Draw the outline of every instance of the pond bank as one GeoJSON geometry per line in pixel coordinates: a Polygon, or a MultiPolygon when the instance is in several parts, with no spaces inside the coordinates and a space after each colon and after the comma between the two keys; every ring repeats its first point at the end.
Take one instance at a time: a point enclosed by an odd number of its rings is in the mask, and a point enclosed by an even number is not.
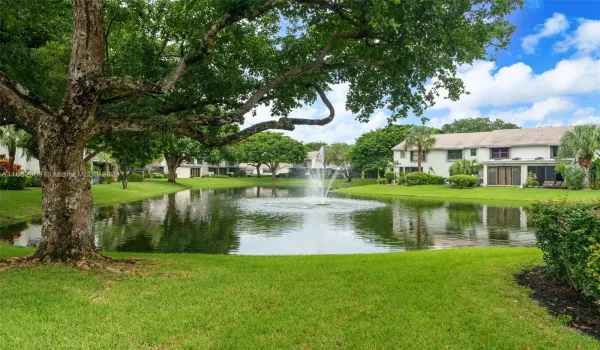
{"type": "MultiPolygon", "coordinates": [[[[420,349],[531,348],[566,348],[597,349],[600,343],[593,339],[571,331],[559,320],[531,300],[527,289],[517,284],[514,276],[527,267],[541,264],[541,252],[534,248],[478,248],[437,251],[360,255],[271,257],[170,254],[109,254],[113,257],[140,257],[141,275],[77,271],[69,267],[53,266],[11,269],[0,273],[0,307],[4,314],[0,335],[6,348],[41,348],[69,346],[73,348],[195,348],[202,346],[218,348],[416,348],[420,349]]],[[[0,258],[28,254],[30,249],[2,246],[0,250],[0,258]]]]}
{"type": "MultiPolygon", "coordinates": [[[[149,179],[143,182],[129,182],[128,190],[123,190],[119,181],[108,185],[92,185],[92,191],[95,206],[103,206],[120,203],[127,203],[189,189],[210,189],[244,187],[261,186],[299,187],[307,185],[307,180],[297,179],[278,179],[273,182],[270,178],[263,177],[259,178],[206,178],[178,179],[176,184],[170,183],[165,180],[149,179]]],[[[41,218],[41,188],[28,188],[22,191],[14,191],[4,190],[0,191],[0,227],[26,221],[35,220],[41,218]]],[[[367,180],[357,179],[347,185],[344,180],[336,180],[333,187],[338,188],[350,186],[361,186],[375,183],[375,180],[367,180]]]]}
{"type": "Polygon", "coordinates": [[[509,206],[527,206],[537,201],[544,200],[560,200],[579,201],[600,199],[600,191],[573,191],[561,189],[528,188],[506,187],[480,187],[469,189],[454,189],[444,185],[409,186],[391,185],[370,185],[359,187],[347,188],[335,190],[336,193],[361,196],[382,197],[404,197],[435,198],[458,201],[501,204],[509,206]]]}

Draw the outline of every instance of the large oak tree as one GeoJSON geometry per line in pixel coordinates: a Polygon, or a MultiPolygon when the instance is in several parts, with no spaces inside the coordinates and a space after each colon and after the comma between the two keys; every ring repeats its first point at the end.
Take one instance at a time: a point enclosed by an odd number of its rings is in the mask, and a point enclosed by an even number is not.
{"type": "Polygon", "coordinates": [[[78,261],[84,259],[103,259],[96,252],[92,231],[93,204],[83,158],[85,146],[94,136],[119,132],[172,132],[195,139],[207,146],[225,145],[269,129],[293,130],[296,125],[325,125],[333,120],[335,112],[325,93],[332,84],[349,83],[347,107],[363,122],[377,109],[390,108],[392,119],[404,117],[411,111],[419,115],[432,104],[439,89],[446,89],[450,99],[457,99],[463,91],[463,84],[456,76],[457,66],[486,58],[496,50],[505,48],[514,29],[505,18],[522,0],[143,0],[25,0],[0,3],[0,125],[14,124],[34,136],[43,175],[43,240],[32,259],[43,261],[78,261]],[[270,105],[274,118],[232,133],[217,132],[220,127],[243,124],[258,105],[270,105]],[[329,108],[329,116],[321,119],[289,118],[290,110],[314,102],[318,97],[329,108]]]}

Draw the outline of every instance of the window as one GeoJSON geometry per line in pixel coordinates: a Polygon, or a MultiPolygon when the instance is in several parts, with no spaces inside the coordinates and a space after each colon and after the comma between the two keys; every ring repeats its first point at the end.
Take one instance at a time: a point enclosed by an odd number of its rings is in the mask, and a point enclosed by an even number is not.
{"type": "Polygon", "coordinates": [[[558,157],[558,152],[559,146],[551,146],[551,158],[553,158],[553,159],[558,157]]]}
{"type": "Polygon", "coordinates": [[[448,150],[447,153],[447,159],[450,160],[461,160],[463,157],[463,151],[461,150],[448,150]]]}
{"type": "Polygon", "coordinates": [[[473,157],[477,156],[477,149],[471,149],[471,156],[473,157]]]}
{"type": "MultiPolygon", "coordinates": [[[[414,162],[418,162],[418,151],[411,151],[411,161],[414,162]]],[[[423,153],[422,156],[422,162],[426,162],[426,153],[423,153]]]]}
{"type": "Polygon", "coordinates": [[[401,159],[405,159],[406,157],[406,151],[400,151],[399,154],[399,158],[401,159]]]}
{"type": "Polygon", "coordinates": [[[490,158],[493,159],[508,159],[509,157],[509,148],[492,148],[490,151],[490,158]]]}
{"type": "Polygon", "coordinates": [[[528,166],[527,173],[534,173],[540,185],[547,181],[565,181],[561,174],[556,172],[555,166],[528,166]]]}

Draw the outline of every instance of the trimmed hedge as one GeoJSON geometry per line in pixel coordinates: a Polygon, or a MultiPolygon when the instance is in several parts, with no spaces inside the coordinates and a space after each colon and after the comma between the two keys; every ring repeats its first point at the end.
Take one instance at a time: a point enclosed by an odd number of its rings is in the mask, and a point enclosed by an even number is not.
{"type": "Polygon", "coordinates": [[[462,189],[463,188],[471,188],[475,187],[479,184],[480,180],[477,176],[467,175],[455,175],[448,178],[448,181],[451,187],[456,188],[462,189]]]}
{"type": "Polygon", "coordinates": [[[413,173],[408,173],[404,178],[404,184],[407,186],[430,185],[437,185],[444,184],[445,180],[442,176],[432,175],[425,173],[421,173],[415,172],[413,173]]]}
{"type": "Polygon", "coordinates": [[[112,176],[108,175],[110,176],[105,175],[101,175],[99,180],[99,184],[111,184],[113,181],[112,176]]]}
{"type": "Polygon", "coordinates": [[[27,181],[27,177],[25,176],[6,176],[2,175],[1,177],[0,175],[0,189],[5,190],[24,190],[26,186],[27,181]]]}
{"type": "Polygon", "coordinates": [[[152,176],[152,178],[157,179],[163,179],[164,177],[164,175],[159,173],[154,173],[152,176]]]}
{"type": "Polygon", "coordinates": [[[593,203],[583,203],[555,202],[535,203],[531,209],[531,219],[536,235],[538,246],[543,250],[544,258],[553,277],[559,281],[568,284],[574,289],[600,299],[600,201],[593,203]]]}
{"type": "Polygon", "coordinates": [[[388,184],[389,183],[387,179],[385,178],[381,178],[377,180],[377,184],[382,185],[388,184]]]}
{"type": "Polygon", "coordinates": [[[385,178],[389,184],[393,183],[395,176],[394,172],[386,172],[385,174],[385,178]]]}
{"type": "Polygon", "coordinates": [[[128,180],[130,182],[143,182],[144,180],[143,175],[139,173],[133,173],[129,175],[128,180]]]}
{"type": "Polygon", "coordinates": [[[30,187],[42,187],[42,180],[41,176],[32,175],[30,179],[29,184],[30,187]]]}

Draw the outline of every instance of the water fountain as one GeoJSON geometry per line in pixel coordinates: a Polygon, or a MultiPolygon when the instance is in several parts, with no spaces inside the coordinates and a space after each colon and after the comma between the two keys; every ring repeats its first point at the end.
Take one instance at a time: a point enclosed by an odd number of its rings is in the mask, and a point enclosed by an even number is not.
{"type": "Polygon", "coordinates": [[[309,187],[312,192],[316,197],[318,201],[317,205],[331,205],[327,203],[326,204],[326,200],[332,185],[336,178],[337,170],[334,171],[330,178],[328,178],[328,172],[325,166],[324,148],[322,146],[318,152],[316,160],[321,162],[323,164],[323,168],[321,169],[318,168],[309,170],[308,174],[311,181],[309,187]]]}

